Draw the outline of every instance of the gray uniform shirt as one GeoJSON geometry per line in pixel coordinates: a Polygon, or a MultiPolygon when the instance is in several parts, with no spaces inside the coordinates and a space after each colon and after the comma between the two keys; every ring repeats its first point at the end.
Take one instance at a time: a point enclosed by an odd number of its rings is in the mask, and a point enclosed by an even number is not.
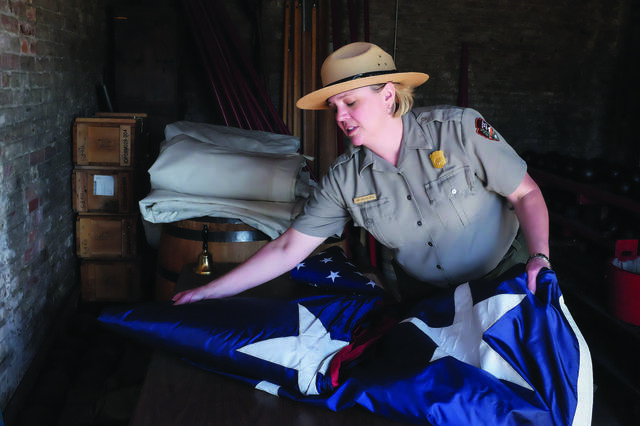
{"type": "Polygon", "coordinates": [[[476,110],[445,106],[414,109],[403,116],[403,135],[397,168],[365,147],[358,147],[338,158],[307,201],[304,211],[292,224],[295,229],[308,235],[323,237],[341,234],[347,222],[352,218],[356,226],[365,228],[382,244],[390,248],[404,270],[418,279],[442,287],[451,286],[482,277],[496,266],[510,247],[519,227],[513,207],[504,197],[514,191],[522,181],[526,172],[526,164],[476,110]]]}

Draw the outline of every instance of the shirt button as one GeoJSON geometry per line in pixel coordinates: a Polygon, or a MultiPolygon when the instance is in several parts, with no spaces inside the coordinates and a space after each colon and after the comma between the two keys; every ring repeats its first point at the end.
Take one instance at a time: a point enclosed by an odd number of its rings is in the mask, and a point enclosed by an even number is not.
{"type": "Polygon", "coordinates": [[[412,198],[412,196],[411,195],[407,195],[406,199],[407,197],[407,200],[411,200],[412,198]]]}
{"type": "Polygon", "coordinates": [[[437,269],[442,270],[442,266],[438,264],[437,266],[436,264],[437,269]]]}
{"type": "Polygon", "coordinates": [[[454,195],[457,193],[457,189],[453,188],[451,191],[451,194],[454,195]]]}
{"type": "Polygon", "coordinates": [[[433,243],[430,241],[426,244],[428,244],[428,246],[433,247],[433,243]]]}
{"type": "Polygon", "coordinates": [[[418,220],[420,221],[417,221],[417,225],[420,226],[422,226],[422,221],[418,220]]]}

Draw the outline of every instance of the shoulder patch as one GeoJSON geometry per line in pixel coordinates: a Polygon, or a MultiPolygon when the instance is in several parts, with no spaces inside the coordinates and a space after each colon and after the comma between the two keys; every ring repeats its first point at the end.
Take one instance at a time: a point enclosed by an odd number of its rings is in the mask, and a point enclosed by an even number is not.
{"type": "Polygon", "coordinates": [[[481,136],[493,141],[499,141],[500,139],[497,133],[492,126],[487,123],[484,119],[479,117],[475,121],[476,133],[481,136]]]}

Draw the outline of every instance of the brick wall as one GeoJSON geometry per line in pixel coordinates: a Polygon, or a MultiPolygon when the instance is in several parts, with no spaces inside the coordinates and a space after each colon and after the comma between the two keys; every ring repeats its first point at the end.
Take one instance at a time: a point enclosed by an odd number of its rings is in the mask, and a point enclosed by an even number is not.
{"type": "Polygon", "coordinates": [[[48,328],[76,280],[76,261],[74,253],[74,216],[71,210],[71,127],[75,117],[95,112],[96,84],[100,83],[105,62],[106,16],[103,2],[76,0],[0,0],[0,322],[0,409],[5,408],[45,337],[48,328]]]}

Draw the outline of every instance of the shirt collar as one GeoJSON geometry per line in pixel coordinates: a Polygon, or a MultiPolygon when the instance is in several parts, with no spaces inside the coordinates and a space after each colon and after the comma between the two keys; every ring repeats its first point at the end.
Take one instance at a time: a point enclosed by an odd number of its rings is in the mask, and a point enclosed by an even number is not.
{"type": "Polygon", "coordinates": [[[402,145],[407,149],[432,149],[433,147],[431,140],[426,133],[424,128],[419,124],[416,113],[413,110],[402,116],[403,122],[403,134],[402,145]]]}
{"type": "MultiPolygon", "coordinates": [[[[432,150],[432,145],[423,128],[419,123],[414,112],[410,111],[402,116],[403,124],[403,135],[401,145],[401,151],[399,161],[400,165],[407,150],[432,150]]],[[[389,170],[392,166],[390,165],[366,147],[357,147],[352,155],[359,155],[359,174],[367,167],[371,166],[376,170],[389,170]]]]}

